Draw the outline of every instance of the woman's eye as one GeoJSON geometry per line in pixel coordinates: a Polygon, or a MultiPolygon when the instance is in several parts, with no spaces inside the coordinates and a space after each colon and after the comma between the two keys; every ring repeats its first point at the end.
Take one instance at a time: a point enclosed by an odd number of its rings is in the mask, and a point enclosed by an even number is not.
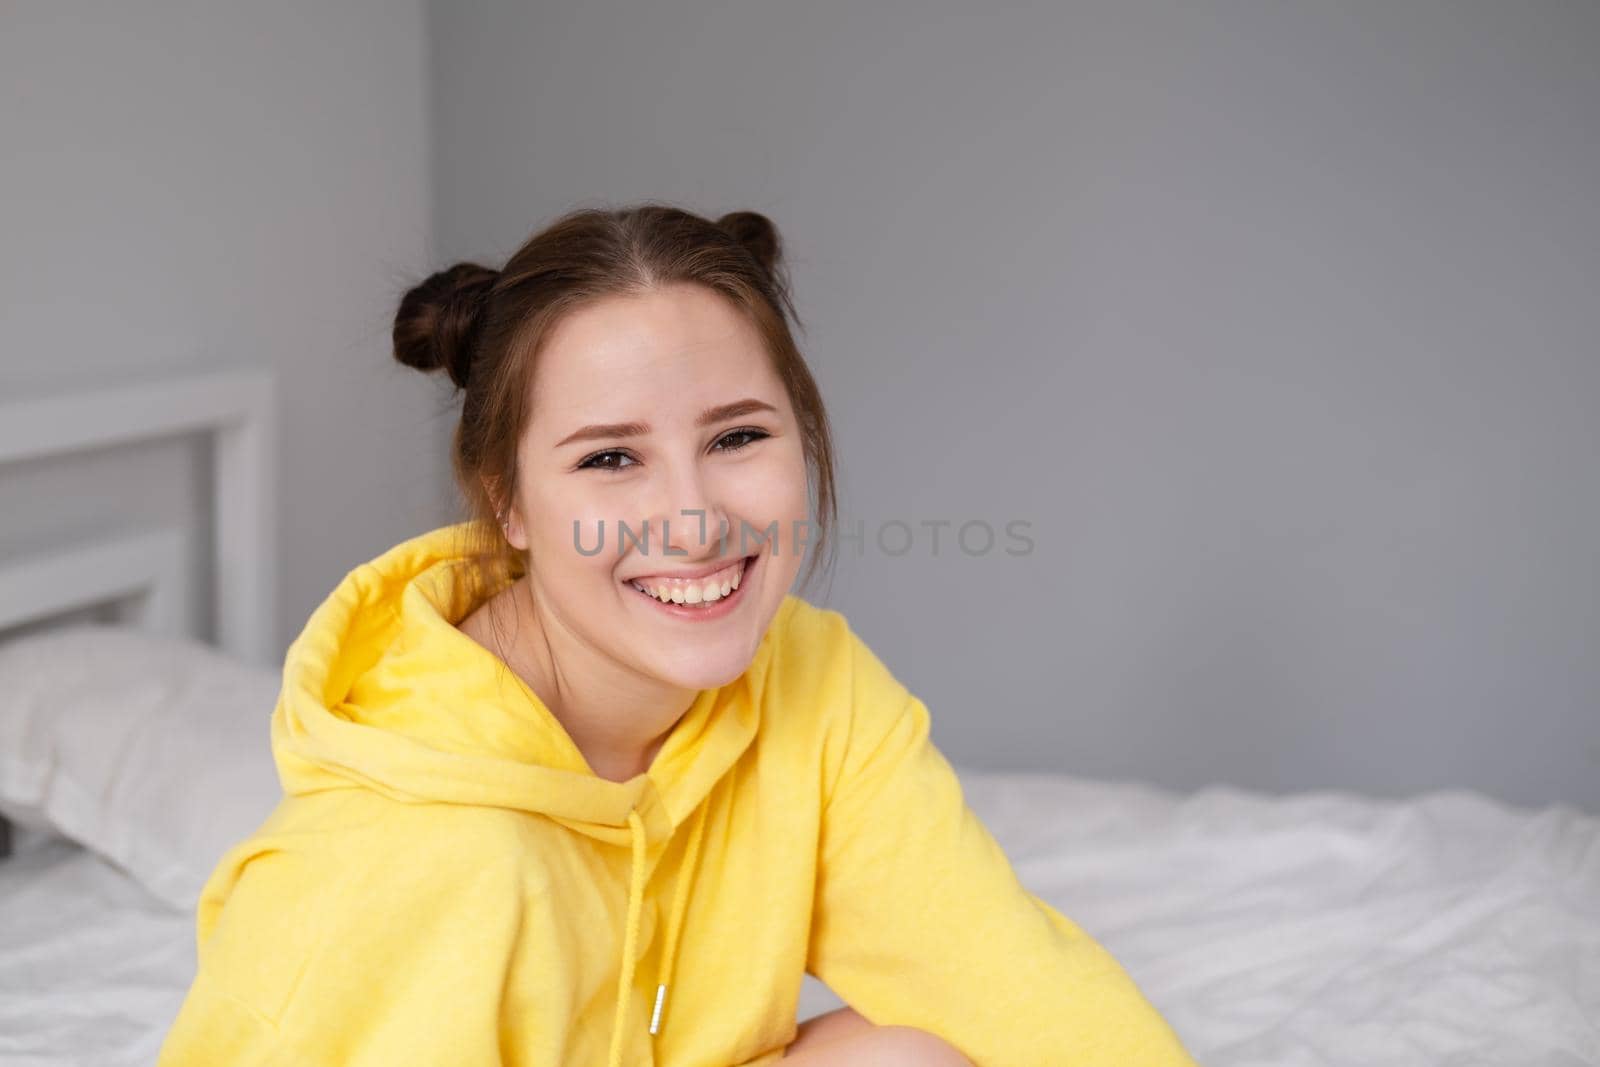
{"type": "Polygon", "coordinates": [[[736,451],[747,446],[754,441],[762,439],[770,435],[760,429],[739,429],[726,434],[717,443],[722,446],[721,450],[725,452],[736,451]],[[726,444],[731,441],[735,441],[738,443],[726,444]],[[738,440],[741,438],[747,438],[747,440],[738,440]]]}
{"type": "MultiPolygon", "coordinates": [[[[620,471],[639,462],[628,453],[618,450],[607,450],[593,454],[578,463],[578,469],[596,469],[614,472],[620,471]],[[625,465],[621,460],[629,460],[625,465]]],[[[746,447],[753,442],[771,436],[763,430],[751,428],[732,431],[720,437],[716,443],[719,452],[734,452],[746,447]]]]}
{"type": "Polygon", "coordinates": [[[616,450],[608,450],[591,455],[580,462],[579,469],[589,468],[614,471],[626,469],[619,464],[614,464],[607,462],[600,462],[610,457],[631,458],[626,453],[616,450]]]}

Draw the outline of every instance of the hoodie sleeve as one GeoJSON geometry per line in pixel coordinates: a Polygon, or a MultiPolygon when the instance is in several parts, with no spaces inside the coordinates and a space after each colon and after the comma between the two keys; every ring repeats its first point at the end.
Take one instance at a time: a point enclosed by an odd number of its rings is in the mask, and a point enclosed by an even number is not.
{"type": "Polygon", "coordinates": [[[830,775],[826,773],[815,913],[807,969],[875,1025],[907,1025],[940,1035],[980,1067],[1036,1067],[1047,1062],[1086,1067],[1195,1067],[1178,1038],[1113,957],[1081,928],[1021,885],[1004,851],[967,805],[955,770],[930,739],[930,716],[925,704],[905,689],[858,636],[851,633],[850,729],[830,775]]]}
{"type": "Polygon", "coordinates": [[[159,1053],[158,1067],[385,1067],[405,1063],[499,1064],[502,1040],[514,1040],[535,1053],[534,1063],[561,1063],[553,1034],[517,1032],[534,1013],[524,1005],[507,1005],[503,992],[524,917],[512,863],[457,849],[418,849],[416,855],[386,853],[358,840],[347,843],[353,862],[343,865],[321,851],[308,856],[270,849],[247,859],[235,881],[220,872],[200,903],[198,972],[159,1053]]]}
{"type": "Polygon", "coordinates": [[[248,1004],[220,986],[207,971],[197,975],[165,1040],[158,1062],[160,1066],[187,1067],[192,1064],[226,1064],[232,1067],[312,1067],[322,1061],[304,1056],[289,1047],[273,1023],[248,1004]]]}

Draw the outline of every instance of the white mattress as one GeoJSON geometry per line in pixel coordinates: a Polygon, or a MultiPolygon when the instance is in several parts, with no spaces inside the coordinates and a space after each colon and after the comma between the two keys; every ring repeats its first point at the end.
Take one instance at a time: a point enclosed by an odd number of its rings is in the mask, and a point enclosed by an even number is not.
{"type": "MultiPolygon", "coordinates": [[[[1453,1067],[1565,1067],[1600,1064],[1600,819],[1562,806],[1526,812],[1464,792],[1435,793],[1403,802],[1383,802],[1327,792],[1276,798],[1217,786],[1186,797],[1141,785],[1049,775],[994,775],[963,771],[969,800],[1012,857],[1022,881],[1097,938],[1121,961],[1202,1063],[1209,1065],[1449,1065],[1453,1067]]],[[[60,838],[27,834],[0,867],[0,1066],[150,1065],[188,986],[194,964],[192,915],[175,913],[99,858],[60,838]]],[[[810,977],[799,1010],[802,1019],[841,1002],[810,977]]]]}

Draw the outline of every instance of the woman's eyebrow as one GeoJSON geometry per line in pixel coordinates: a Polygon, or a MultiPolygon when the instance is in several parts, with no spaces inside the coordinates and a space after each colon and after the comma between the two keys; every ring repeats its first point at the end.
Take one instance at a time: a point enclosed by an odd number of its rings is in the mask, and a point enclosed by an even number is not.
{"type": "MultiPolygon", "coordinates": [[[[651,431],[648,423],[635,421],[631,422],[604,424],[591,424],[578,430],[559,441],[555,447],[562,447],[571,443],[595,439],[610,439],[643,436],[651,431]]],[[[762,411],[778,414],[777,409],[773,405],[754,398],[746,398],[734,402],[710,407],[702,411],[696,420],[696,426],[704,426],[762,411]]]]}

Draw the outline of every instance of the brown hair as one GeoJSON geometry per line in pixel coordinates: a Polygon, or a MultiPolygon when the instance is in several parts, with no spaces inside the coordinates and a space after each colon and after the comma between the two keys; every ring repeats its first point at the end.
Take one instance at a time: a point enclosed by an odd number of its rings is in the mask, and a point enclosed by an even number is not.
{"type": "Polygon", "coordinates": [[[505,539],[498,509],[514,499],[518,485],[517,446],[525,428],[537,355],[556,320],[585,303],[609,295],[634,295],[674,281],[699,284],[723,295],[756,326],[795,412],[801,433],[818,536],[805,575],[808,582],[834,544],[837,510],[831,430],[819,390],[789,330],[789,320],[804,329],[794,308],[778,230],[764,214],[737,210],[713,221],[669,205],[649,201],[628,208],[592,207],[574,209],[530,237],[498,271],[465,261],[433,274],[403,294],[392,329],[396,360],[427,372],[443,368],[465,397],[453,440],[452,465],[473,541],[463,552],[478,564],[476,577],[490,587],[525,573],[526,559],[505,539]]]}

